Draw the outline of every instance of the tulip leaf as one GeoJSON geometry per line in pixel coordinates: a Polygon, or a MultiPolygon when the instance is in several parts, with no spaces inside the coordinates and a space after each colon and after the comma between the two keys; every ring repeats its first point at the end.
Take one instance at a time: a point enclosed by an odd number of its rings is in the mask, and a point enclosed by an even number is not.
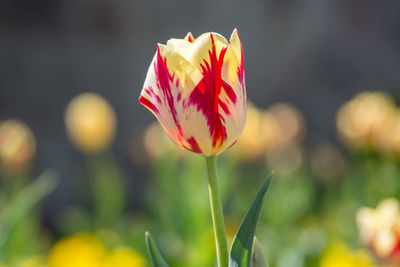
{"type": "Polygon", "coordinates": [[[150,259],[153,267],[168,267],[168,265],[161,255],[161,254],[158,249],[149,232],[146,232],[145,236],[146,244],[150,259]]]}
{"type": "Polygon", "coordinates": [[[268,263],[267,258],[259,241],[255,238],[254,239],[253,246],[253,250],[251,259],[251,263],[250,266],[253,267],[268,267],[268,263]]]}
{"type": "Polygon", "coordinates": [[[251,255],[256,227],[259,219],[262,207],[265,197],[267,191],[271,182],[274,173],[272,172],[268,177],[260,189],[240,227],[233,241],[230,253],[229,267],[250,267],[251,259],[251,255]]]}

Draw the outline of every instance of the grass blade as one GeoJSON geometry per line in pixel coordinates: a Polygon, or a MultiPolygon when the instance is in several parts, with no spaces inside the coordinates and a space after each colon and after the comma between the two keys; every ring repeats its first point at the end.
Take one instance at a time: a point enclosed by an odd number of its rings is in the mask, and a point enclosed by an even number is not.
{"type": "Polygon", "coordinates": [[[161,254],[158,249],[149,232],[146,232],[145,235],[146,244],[150,259],[153,267],[168,267],[168,265],[161,255],[161,254]]]}

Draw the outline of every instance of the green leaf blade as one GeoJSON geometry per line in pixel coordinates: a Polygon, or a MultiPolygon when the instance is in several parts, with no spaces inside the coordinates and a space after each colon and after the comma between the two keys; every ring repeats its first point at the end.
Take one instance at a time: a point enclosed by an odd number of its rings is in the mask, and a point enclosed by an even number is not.
{"type": "Polygon", "coordinates": [[[153,267],[169,267],[168,265],[162,256],[160,252],[152,238],[149,232],[146,232],[145,235],[146,245],[149,255],[151,262],[153,267]]]}
{"type": "Polygon", "coordinates": [[[272,172],[261,187],[256,196],[247,214],[239,228],[238,232],[235,237],[231,247],[229,263],[229,267],[250,267],[251,259],[251,255],[256,227],[259,219],[266,193],[270,185],[274,173],[272,172]]]}

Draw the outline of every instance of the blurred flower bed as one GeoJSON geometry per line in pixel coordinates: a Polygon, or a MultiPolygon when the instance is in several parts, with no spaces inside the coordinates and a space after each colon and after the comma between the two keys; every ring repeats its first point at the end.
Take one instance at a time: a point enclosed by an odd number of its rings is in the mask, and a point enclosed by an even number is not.
{"type": "MultiPolygon", "coordinates": [[[[257,232],[258,247],[265,251],[271,266],[282,267],[329,267],[400,266],[400,109],[390,95],[382,92],[363,92],[343,104],[338,111],[336,120],[339,144],[307,135],[306,119],[298,108],[288,103],[277,103],[263,110],[249,103],[247,122],[243,134],[235,146],[219,159],[220,182],[229,242],[233,237],[257,189],[271,169],[277,174],[268,194],[257,232]]],[[[84,156],[83,166],[91,205],[82,201],[82,205],[66,207],[55,229],[46,229],[41,219],[40,212],[42,200],[58,186],[57,173],[46,170],[38,177],[32,177],[31,170],[37,144],[33,133],[25,123],[15,119],[0,121],[0,266],[61,267],[100,266],[104,267],[149,266],[145,252],[144,231],[151,229],[161,249],[172,266],[213,266],[215,261],[213,237],[203,160],[175,146],[156,122],[134,134],[127,146],[131,163],[138,168],[148,168],[149,174],[143,189],[145,197],[141,209],[129,210],[127,180],[124,170],[109,149],[114,139],[117,119],[114,109],[103,97],[94,93],[87,93],[72,99],[65,112],[65,126],[70,141],[84,156]]]]}

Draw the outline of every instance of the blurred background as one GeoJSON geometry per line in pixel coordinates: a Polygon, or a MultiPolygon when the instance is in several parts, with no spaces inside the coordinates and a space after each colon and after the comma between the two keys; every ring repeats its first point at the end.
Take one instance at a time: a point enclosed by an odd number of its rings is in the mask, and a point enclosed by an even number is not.
{"type": "Polygon", "coordinates": [[[144,243],[144,230],[151,230],[168,261],[174,266],[213,266],[215,260],[204,164],[203,159],[175,147],[155,121],[154,116],[137,102],[157,42],[164,43],[171,37],[182,38],[190,31],[196,36],[204,32],[215,31],[228,37],[237,26],[244,48],[247,91],[250,100],[246,128],[238,144],[219,159],[219,170],[228,232],[232,238],[264,178],[273,168],[278,174],[268,194],[257,234],[260,245],[266,254],[271,266],[396,266],[400,258],[400,74],[400,2],[363,0],[293,1],[207,1],[51,0],[1,0],[0,8],[0,266],[148,266],[144,243]]]}

